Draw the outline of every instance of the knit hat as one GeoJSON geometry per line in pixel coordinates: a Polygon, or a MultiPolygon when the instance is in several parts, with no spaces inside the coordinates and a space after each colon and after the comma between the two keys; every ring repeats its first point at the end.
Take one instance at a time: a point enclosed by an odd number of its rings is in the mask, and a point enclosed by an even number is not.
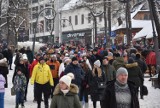
{"type": "Polygon", "coordinates": [[[28,60],[28,58],[26,54],[23,54],[22,57],[24,60],[28,60]]]}
{"type": "Polygon", "coordinates": [[[128,72],[126,68],[122,67],[121,67],[117,70],[116,75],[117,78],[120,74],[124,74],[128,75],[128,72]]]}
{"type": "Polygon", "coordinates": [[[74,58],[73,56],[72,61],[78,61],[78,60],[75,56],[74,58]]]}
{"type": "Polygon", "coordinates": [[[111,52],[109,52],[107,56],[108,60],[114,59],[113,58],[113,53],[111,52]]]}
{"type": "Polygon", "coordinates": [[[42,55],[39,59],[39,61],[44,60],[44,57],[42,55]]]}
{"type": "Polygon", "coordinates": [[[61,77],[59,81],[61,81],[65,83],[68,87],[70,87],[72,79],[74,79],[74,74],[72,73],[67,73],[69,74],[62,76],[64,77],[61,77]]]}
{"type": "Polygon", "coordinates": [[[94,65],[95,65],[99,67],[101,66],[101,62],[98,60],[97,59],[94,63],[94,65]]]}

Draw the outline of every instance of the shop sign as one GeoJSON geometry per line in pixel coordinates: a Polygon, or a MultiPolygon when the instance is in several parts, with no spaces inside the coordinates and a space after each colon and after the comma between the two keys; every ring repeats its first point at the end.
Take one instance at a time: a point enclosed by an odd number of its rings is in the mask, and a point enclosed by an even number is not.
{"type": "Polygon", "coordinates": [[[72,33],[74,34],[69,33],[67,36],[68,38],[77,37],[84,37],[85,35],[85,33],[83,32],[81,33],[72,33]]]}

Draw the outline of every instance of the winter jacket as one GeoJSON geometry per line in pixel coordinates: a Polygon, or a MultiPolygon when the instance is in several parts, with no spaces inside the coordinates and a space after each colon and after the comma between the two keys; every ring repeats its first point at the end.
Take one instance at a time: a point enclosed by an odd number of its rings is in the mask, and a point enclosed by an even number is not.
{"type": "Polygon", "coordinates": [[[24,92],[26,88],[27,82],[25,81],[27,81],[25,76],[22,72],[20,75],[16,74],[16,75],[13,82],[14,87],[15,91],[23,91],[24,92]]]}
{"type": "Polygon", "coordinates": [[[58,84],[55,89],[53,98],[52,99],[50,108],[82,108],[82,107],[79,100],[78,93],[78,87],[76,85],[72,84],[71,84],[69,92],[65,95],[61,92],[59,85],[60,84],[58,84]]]}
{"type": "Polygon", "coordinates": [[[123,57],[119,57],[115,58],[115,59],[112,64],[114,66],[115,70],[118,70],[118,68],[123,67],[124,67],[125,63],[123,57]]]}
{"type": "Polygon", "coordinates": [[[48,81],[52,87],[53,85],[53,80],[52,75],[50,69],[50,68],[46,63],[42,64],[39,63],[34,67],[31,79],[31,84],[35,84],[33,83],[35,82],[39,84],[46,84],[48,81]]]}
{"type": "Polygon", "coordinates": [[[54,78],[58,78],[58,72],[60,64],[59,61],[51,62],[52,61],[47,61],[47,63],[49,66],[51,70],[52,76],[54,78]]]}
{"type": "Polygon", "coordinates": [[[133,62],[135,63],[127,64],[125,66],[128,72],[128,80],[129,80],[135,83],[136,86],[139,87],[143,84],[144,78],[143,80],[143,75],[141,70],[140,67],[139,67],[137,62],[133,62]]]}
{"type": "Polygon", "coordinates": [[[82,81],[84,78],[84,72],[82,68],[78,65],[75,65],[72,63],[68,65],[67,66],[65,69],[64,74],[67,74],[71,72],[72,73],[73,73],[75,78],[72,80],[72,83],[77,85],[80,86],[82,82],[82,81]]]}
{"type": "Polygon", "coordinates": [[[35,65],[37,65],[39,61],[38,60],[34,60],[30,66],[30,78],[32,75],[33,69],[35,65]]]}
{"type": "Polygon", "coordinates": [[[138,65],[141,69],[142,73],[145,73],[147,69],[147,66],[145,62],[141,59],[137,59],[135,60],[138,64],[138,65]]]}
{"type": "Polygon", "coordinates": [[[5,79],[1,73],[0,75],[0,93],[4,92],[3,93],[5,92],[5,83],[6,83],[5,79]]]}
{"type": "Polygon", "coordinates": [[[33,54],[31,50],[26,50],[27,57],[29,61],[29,63],[32,63],[34,58],[33,54]]]}
{"type": "Polygon", "coordinates": [[[104,82],[105,84],[105,75],[103,71],[102,72],[102,76],[100,77],[99,78],[97,74],[96,73],[94,77],[92,73],[92,76],[90,77],[89,84],[89,92],[91,95],[91,100],[94,101],[99,101],[101,96],[102,96],[103,92],[104,89],[102,89],[98,88],[98,84],[100,84],[100,82],[104,82]]]}
{"type": "Polygon", "coordinates": [[[156,59],[155,52],[151,52],[147,55],[146,60],[146,64],[149,65],[156,65],[156,59]]]}
{"type": "MultiPolygon", "coordinates": [[[[105,88],[104,93],[102,96],[101,103],[101,108],[117,108],[115,92],[115,81],[117,80],[113,80],[107,83],[107,87],[105,88]]],[[[140,108],[139,105],[139,103],[137,95],[138,92],[136,87],[135,87],[134,83],[128,81],[128,85],[131,93],[131,107],[129,108],[140,108]]]]}
{"type": "Polygon", "coordinates": [[[113,66],[109,64],[107,65],[102,65],[102,69],[105,74],[106,80],[106,82],[110,81],[114,79],[115,79],[116,75],[116,72],[113,66]]]}
{"type": "Polygon", "coordinates": [[[9,73],[8,66],[6,58],[4,58],[0,60],[0,75],[1,73],[4,77],[6,81],[5,88],[8,88],[8,84],[7,75],[9,73]]]}
{"type": "Polygon", "coordinates": [[[21,69],[23,74],[24,74],[27,80],[28,83],[29,77],[29,73],[28,64],[20,64],[19,62],[15,68],[14,74],[13,75],[12,82],[13,82],[15,77],[17,73],[17,69],[21,69]]]}

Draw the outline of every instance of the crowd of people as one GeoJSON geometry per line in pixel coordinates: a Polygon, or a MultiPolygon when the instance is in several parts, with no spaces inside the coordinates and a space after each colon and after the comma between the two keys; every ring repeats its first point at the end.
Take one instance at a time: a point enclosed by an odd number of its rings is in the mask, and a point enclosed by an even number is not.
{"type": "MultiPolygon", "coordinates": [[[[13,52],[10,48],[6,49],[0,53],[0,96],[4,96],[5,88],[7,88],[7,74],[9,73],[8,69],[12,70],[12,62],[15,64],[15,67],[13,76],[12,81],[16,96],[15,103],[16,101],[15,108],[24,108],[25,104],[24,104],[27,99],[27,92],[29,81],[34,87],[34,91],[33,102],[37,102],[37,108],[41,108],[41,102],[44,101],[45,108],[91,108],[92,106],[89,106],[89,94],[93,103],[93,108],[97,108],[97,101],[100,101],[101,108],[139,108],[139,93],[142,100],[143,98],[143,94],[142,89],[144,78],[144,74],[147,69],[146,58],[143,57],[142,53],[142,49],[138,48],[134,48],[134,50],[130,48],[120,49],[122,48],[111,48],[105,49],[101,47],[95,47],[94,49],[81,46],[69,45],[53,46],[49,45],[43,47],[39,49],[39,51],[33,54],[29,47],[14,51],[16,56],[14,63],[13,60],[13,52]],[[48,101],[50,97],[52,100],[50,106],[48,101]]],[[[2,102],[3,107],[0,108],[4,108],[4,98],[2,102]]]]}

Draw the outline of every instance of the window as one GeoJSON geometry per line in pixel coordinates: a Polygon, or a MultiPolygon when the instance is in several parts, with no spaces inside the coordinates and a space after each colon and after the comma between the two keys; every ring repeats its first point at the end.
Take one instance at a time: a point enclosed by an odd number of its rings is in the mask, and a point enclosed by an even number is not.
{"type": "Polygon", "coordinates": [[[91,23],[91,13],[89,13],[88,16],[88,23],[91,23]]]}
{"type": "MultiPolygon", "coordinates": [[[[42,4],[40,7],[40,11],[45,8],[44,7],[42,4]]],[[[44,12],[41,12],[40,16],[42,16],[43,18],[44,12]]]]}
{"type": "Polygon", "coordinates": [[[32,0],[32,5],[34,3],[38,3],[38,0],[32,0]]]}
{"type": "Polygon", "coordinates": [[[78,25],[78,16],[76,14],[75,19],[75,25],[78,25]]]}
{"type": "Polygon", "coordinates": [[[99,22],[103,21],[102,20],[103,15],[100,15],[99,18],[99,22]]]}
{"type": "Polygon", "coordinates": [[[32,9],[32,19],[33,19],[37,18],[38,14],[38,6],[34,7],[32,9]]]}
{"type": "Polygon", "coordinates": [[[65,20],[63,20],[63,26],[62,24],[63,28],[66,27],[65,22],[65,20]]]}
{"type": "Polygon", "coordinates": [[[82,14],[81,19],[81,24],[84,24],[84,14],[82,14]]]}
{"type": "Polygon", "coordinates": [[[71,16],[70,15],[69,18],[69,26],[72,22],[71,16]]]}

